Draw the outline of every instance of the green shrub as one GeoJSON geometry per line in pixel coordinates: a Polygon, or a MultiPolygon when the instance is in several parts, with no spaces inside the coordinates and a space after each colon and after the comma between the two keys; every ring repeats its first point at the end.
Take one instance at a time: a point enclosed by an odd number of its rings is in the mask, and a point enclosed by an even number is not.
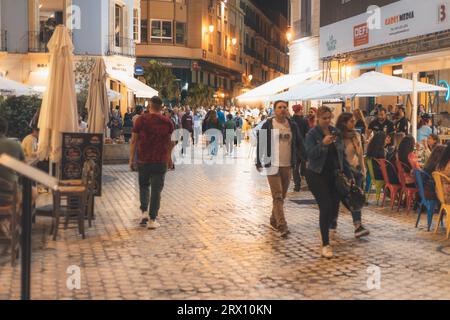
{"type": "Polygon", "coordinates": [[[7,120],[9,125],[8,136],[22,139],[32,131],[29,125],[34,116],[40,107],[42,100],[36,96],[22,96],[16,97],[12,96],[7,98],[0,98],[0,116],[7,120]]]}

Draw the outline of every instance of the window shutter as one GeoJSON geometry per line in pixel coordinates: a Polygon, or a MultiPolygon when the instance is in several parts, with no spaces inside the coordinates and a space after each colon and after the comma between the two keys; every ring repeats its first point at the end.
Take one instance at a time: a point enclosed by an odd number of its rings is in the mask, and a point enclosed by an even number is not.
{"type": "Polygon", "coordinates": [[[114,48],[115,44],[115,1],[113,0],[109,0],[109,25],[108,44],[108,49],[110,50],[114,48]]]}

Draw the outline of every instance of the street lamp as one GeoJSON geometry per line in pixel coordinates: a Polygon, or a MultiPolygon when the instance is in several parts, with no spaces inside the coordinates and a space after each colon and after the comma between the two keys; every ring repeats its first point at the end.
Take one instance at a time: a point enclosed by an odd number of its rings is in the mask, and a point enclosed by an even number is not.
{"type": "Polygon", "coordinates": [[[214,26],[215,25],[211,24],[209,26],[209,32],[212,33],[214,32],[214,26]]]}
{"type": "Polygon", "coordinates": [[[292,38],[292,33],[289,29],[289,31],[287,31],[286,36],[287,40],[290,42],[292,38]]]}
{"type": "Polygon", "coordinates": [[[236,38],[232,38],[231,43],[233,44],[231,45],[236,45],[237,43],[237,39],[236,38]]]}

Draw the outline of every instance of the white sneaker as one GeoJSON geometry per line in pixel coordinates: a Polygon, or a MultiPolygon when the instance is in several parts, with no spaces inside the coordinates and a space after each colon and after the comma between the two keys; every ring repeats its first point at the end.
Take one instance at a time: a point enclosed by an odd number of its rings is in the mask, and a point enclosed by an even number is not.
{"type": "Polygon", "coordinates": [[[332,249],[330,245],[322,247],[321,252],[322,257],[328,258],[328,259],[333,257],[333,254],[332,249]]]}
{"type": "Polygon", "coordinates": [[[160,225],[156,220],[149,220],[148,225],[147,223],[147,228],[150,229],[156,229],[161,226],[160,225]]]}

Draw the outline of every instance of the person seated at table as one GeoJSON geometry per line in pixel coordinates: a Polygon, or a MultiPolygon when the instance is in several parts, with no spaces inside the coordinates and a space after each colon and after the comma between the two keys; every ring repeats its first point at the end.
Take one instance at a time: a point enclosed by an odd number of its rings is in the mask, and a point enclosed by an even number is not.
{"type": "MultiPolygon", "coordinates": [[[[386,159],[386,152],[385,148],[386,140],[386,135],[383,130],[376,133],[369,143],[367,149],[366,157],[374,159],[386,159]]],[[[372,161],[374,173],[374,178],[377,180],[383,180],[383,176],[380,167],[376,161],[372,161]]]]}
{"type": "MultiPolygon", "coordinates": [[[[13,204],[14,194],[16,191],[19,196],[18,190],[14,190],[14,185],[18,185],[19,177],[17,173],[5,167],[0,165],[0,206],[9,206],[13,204]]],[[[8,123],[5,119],[0,117],[0,154],[6,154],[21,161],[25,161],[25,156],[21,146],[17,141],[7,138],[8,123]]],[[[10,218],[4,218],[0,220],[0,232],[9,238],[10,235],[10,218]]]]}
{"type": "Polygon", "coordinates": [[[414,169],[421,169],[421,166],[419,162],[417,154],[415,152],[415,141],[414,137],[410,136],[406,136],[402,141],[399,146],[397,153],[397,159],[405,166],[403,166],[405,174],[406,186],[412,188],[416,187],[415,180],[413,172],[414,169]]]}
{"type": "Polygon", "coordinates": [[[438,145],[439,141],[439,137],[435,134],[430,134],[427,139],[422,140],[424,156],[426,160],[429,158],[434,148],[438,145]]]}
{"type": "Polygon", "coordinates": [[[32,132],[24,138],[21,145],[22,145],[23,151],[26,159],[32,159],[37,157],[38,143],[39,133],[39,129],[35,127],[33,129],[32,127],[32,132]]]}
{"type": "Polygon", "coordinates": [[[430,136],[433,132],[431,125],[431,120],[429,115],[426,114],[422,115],[422,116],[418,126],[417,135],[417,143],[421,143],[430,136]]]}
{"type": "MultiPolygon", "coordinates": [[[[450,179],[450,142],[448,142],[446,147],[442,155],[437,167],[437,171],[446,176],[450,179]]],[[[448,205],[450,202],[450,183],[447,179],[442,179],[444,191],[445,201],[448,205]]]]}
{"type": "MultiPolygon", "coordinates": [[[[432,176],[433,172],[437,171],[437,168],[446,148],[446,146],[444,145],[436,145],[433,150],[431,154],[425,164],[423,169],[431,178],[432,176]]],[[[434,188],[433,183],[433,179],[428,177],[424,177],[424,184],[426,192],[432,193],[434,188]]]]}
{"type": "Polygon", "coordinates": [[[394,123],[387,118],[387,111],[385,108],[381,107],[378,112],[377,119],[373,120],[369,125],[368,130],[368,137],[370,137],[372,133],[372,132],[376,134],[378,132],[382,131],[386,133],[387,134],[393,134],[395,131],[394,127],[394,123]]]}

